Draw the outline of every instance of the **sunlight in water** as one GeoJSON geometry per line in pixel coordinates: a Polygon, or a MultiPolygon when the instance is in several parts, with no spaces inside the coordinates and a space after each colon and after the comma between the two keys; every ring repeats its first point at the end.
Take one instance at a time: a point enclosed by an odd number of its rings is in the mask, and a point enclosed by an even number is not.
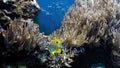
{"type": "Polygon", "coordinates": [[[37,0],[38,4],[40,5],[41,11],[39,13],[37,19],[38,17],[38,21],[39,27],[41,32],[43,32],[47,35],[51,34],[51,33],[57,29],[59,29],[61,25],[61,23],[63,19],[65,14],[73,3],[74,3],[74,0],[37,0]]]}

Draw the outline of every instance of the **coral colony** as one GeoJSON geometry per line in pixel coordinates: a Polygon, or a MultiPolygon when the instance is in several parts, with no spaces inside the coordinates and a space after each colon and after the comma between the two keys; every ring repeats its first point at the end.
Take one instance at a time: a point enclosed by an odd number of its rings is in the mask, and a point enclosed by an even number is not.
{"type": "Polygon", "coordinates": [[[66,14],[63,21],[62,22],[62,26],[51,34],[46,36],[47,35],[45,35],[39,31],[39,26],[33,22],[33,17],[38,13],[36,12],[40,11],[40,7],[36,4],[35,0],[34,0],[34,4],[32,0],[17,0],[17,2],[14,0],[1,0],[0,3],[0,38],[0,47],[2,47],[5,49],[0,48],[0,52],[2,57],[9,57],[14,55],[18,56],[22,56],[20,52],[25,52],[24,55],[32,55],[40,60],[41,63],[45,63],[47,66],[57,68],[61,68],[62,66],[71,67],[70,63],[74,62],[73,58],[84,52],[84,48],[80,48],[86,44],[94,44],[98,47],[101,43],[100,40],[102,39],[105,41],[109,39],[113,41],[113,47],[112,51],[113,61],[116,65],[120,65],[120,59],[119,61],[120,55],[119,53],[120,49],[120,5],[119,1],[113,0],[76,0],[69,10],[66,14]]]}

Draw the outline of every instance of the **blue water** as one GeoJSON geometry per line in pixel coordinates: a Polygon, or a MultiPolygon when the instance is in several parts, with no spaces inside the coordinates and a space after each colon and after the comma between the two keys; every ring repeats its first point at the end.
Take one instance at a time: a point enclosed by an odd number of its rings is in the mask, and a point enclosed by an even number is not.
{"type": "Polygon", "coordinates": [[[39,13],[37,19],[38,17],[38,22],[40,30],[40,32],[44,32],[44,34],[49,35],[50,34],[57,29],[59,29],[61,25],[61,23],[63,19],[65,14],[73,3],[74,3],[74,0],[37,0],[37,1],[41,8],[41,11],[39,13]]]}

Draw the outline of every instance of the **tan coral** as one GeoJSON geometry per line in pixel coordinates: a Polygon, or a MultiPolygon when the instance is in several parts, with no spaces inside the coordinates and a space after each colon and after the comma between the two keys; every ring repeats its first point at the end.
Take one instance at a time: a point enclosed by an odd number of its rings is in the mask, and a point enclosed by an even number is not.
{"type": "Polygon", "coordinates": [[[18,47],[20,50],[24,48],[25,45],[27,45],[29,51],[30,48],[35,48],[35,47],[38,42],[37,34],[39,34],[39,31],[36,24],[32,23],[29,23],[33,21],[25,22],[15,19],[14,21],[11,21],[10,25],[9,23],[9,28],[5,31],[7,32],[3,32],[3,35],[6,40],[9,40],[7,41],[9,45],[9,46],[13,46],[13,44],[19,43],[17,44],[18,46],[18,47]]]}
{"type": "Polygon", "coordinates": [[[117,5],[117,8],[120,8],[119,5],[120,4],[114,3],[113,4],[112,0],[108,1],[110,0],[104,0],[106,1],[100,0],[96,0],[92,2],[91,1],[93,0],[89,0],[83,3],[82,2],[81,0],[76,0],[75,2],[69,10],[64,19],[62,23],[62,27],[58,30],[53,33],[50,37],[53,38],[53,37],[60,38],[63,42],[63,43],[67,41],[68,44],[71,45],[76,46],[80,46],[84,44],[85,43],[96,42],[94,43],[99,42],[100,37],[103,37],[107,35],[105,34],[109,35],[105,32],[107,31],[112,28],[108,27],[109,26],[113,23],[115,19],[115,15],[116,11],[120,11],[114,7],[117,5]]]}

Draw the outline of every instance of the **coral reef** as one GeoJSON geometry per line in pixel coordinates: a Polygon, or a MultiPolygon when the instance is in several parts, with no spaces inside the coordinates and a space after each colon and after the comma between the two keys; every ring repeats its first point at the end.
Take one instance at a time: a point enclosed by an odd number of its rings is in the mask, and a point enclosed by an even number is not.
{"type": "Polygon", "coordinates": [[[97,43],[98,43],[100,38],[103,37],[107,37],[109,30],[114,22],[115,17],[114,13],[118,14],[120,14],[115,11],[120,11],[115,8],[113,8],[117,6],[113,3],[112,5],[112,2],[107,4],[106,2],[102,1],[95,0],[93,4],[95,5],[92,5],[90,1],[87,2],[82,4],[82,1],[76,0],[75,4],[71,7],[69,11],[66,15],[62,23],[62,25],[61,29],[57,31],[53,34],[52,35],[58,38],[61,38],[63,42],[65,41],[69,41],[66,43],[68,43],[73,46],[80,46],[84,44],[84,43],[88,43],[88,44],[92,42],[97,43]]]}
{"type": "MultiPolygon", "coordinates": [[[[84,1],[76,0],[75,2],[69,10],[69,11],[66,15],[62,23],[62,27],[53,33],[50,38],[58,38],[62,40],[63,44],[65,44],[65,46],[70,47],[75,47],[84,46],[84,44],[92,44],[90,43],[97,44],[94,46],[97,46],[102,44],[101,40],[107,41],[108,39],[111,40],[113,39],[111,33],[114,31],[110,31],[114,28],[117,28],[118,30],[119,24],[119,18],[120,10],[119,12],[120,5],[119,7],[119,2],[112,0],[97,0],[93,1],[93,0],[84,1]]],[[[117,32],[117,34],[113,33],[114,39],[116,39],[116,40],[113,44],[113,45],[118,44],[119,44],[119,39],[118,41],[119,36],[117,32]]],[[[118,46],[117,48],[119,48],[118,46]]]]}
{"type": "Polygon", "coordinates": [[[104,45],[108,43],[105,41],[111,40],[114,42],[110,42],[114,45],[113,48],[112,55],[120,57],[119,52],[120,44],[119,39],[120,41],[120,24],[119,20],[120,14],[120,6],[119,2],[116,2],[116,0],[87,0],[83,1],[79,0],[75,0],[75,2],[71,7],[66,15],[65,15],[61,28],[56,31],[50,35],[47,36],[40,32],[39,33],[38,25],[33,22],[33,18],[37,13],[40,9],[37,4],[35,0],[17,0],[17,2],[14,0],[2,0],[1,2],[0,0],[0,4],[5,5],[5,7],[0,7],[0,41],[4,41],[0,43],[0,58],[1,56],[5,57],[9,57],[15,54],[18,56],[22,56],[20,55],[19,55],[21,51],[25,51],[24,55],[31,55],[35,57],[41,61],[39,62],[45,63],[50,67],[59,68],[63,66],[70,67],[71,67],[70,63],[74,62],[73,58],[85,52],[85,49],[81,46],[93,44],[96,46],[103,45],[103,42],[100,41],[102,40],[104,41],[104,45]],[[1,49],[4,48],[4,50],[1,49]],[[10,6],[9,8],[7,7],[10,6]]]}
{"type": "Polygon", "coordinates": [[[38,29],[38,25],[36,24],[30,24],[33,22],[29,20],[29,22],[25,21],[26,22],[22,21],[15,19],[15,20],[10,22],[9,27],[5,32],[2,32],[3,37],[4,35],[5,42],[9,42],[7,43],[7,47],[17,46],[19,47],[15,49],[22,50],[20,49],[30,50],[30,49],[35,47],[38,42],[37,39],[38,34],[39,36],[38,32],[39,34],[39,30],[36,29],[38,29]]]}
{"type": "MultiPolygon", "coordinates": [[[[120,58],[119,60],[120,56],[120,28],[118,28],[113,30],[112,29],[113,39],[113,44],[114,44],[112,48],[112,60],[115,66],[120,66],[120,58]]],[[[119,24],[120,24],[120,23],[119,22],[119,24]]],[[[118,24],[117,23],[117,25],[118,25],[118,24]]]]}
{"type": "MultiPolygon", "coordinates": [[[[41,9],[37,7],[37,2],[36,4],[31,0],[23,1],[25,0],[1,0],[0,3],[1,7],[0,5],[0,58],[2,59],[1,61],[0,67],[3,64],[4,66],[4,63],[1,62],[7,62],[6,63],[12,59],[17,60],[19,61],[19,59],[23,59],[29,56],[33,55],[33,54],[38,43],[38,40],[39,36],[42,37],[42,33],[39,33],[38,25],[34,23],[33,22],[33,18],[37,13],[37,12],[41,9]]],[[[12,62],[14,60],[10,61],[12,62]]]]}

